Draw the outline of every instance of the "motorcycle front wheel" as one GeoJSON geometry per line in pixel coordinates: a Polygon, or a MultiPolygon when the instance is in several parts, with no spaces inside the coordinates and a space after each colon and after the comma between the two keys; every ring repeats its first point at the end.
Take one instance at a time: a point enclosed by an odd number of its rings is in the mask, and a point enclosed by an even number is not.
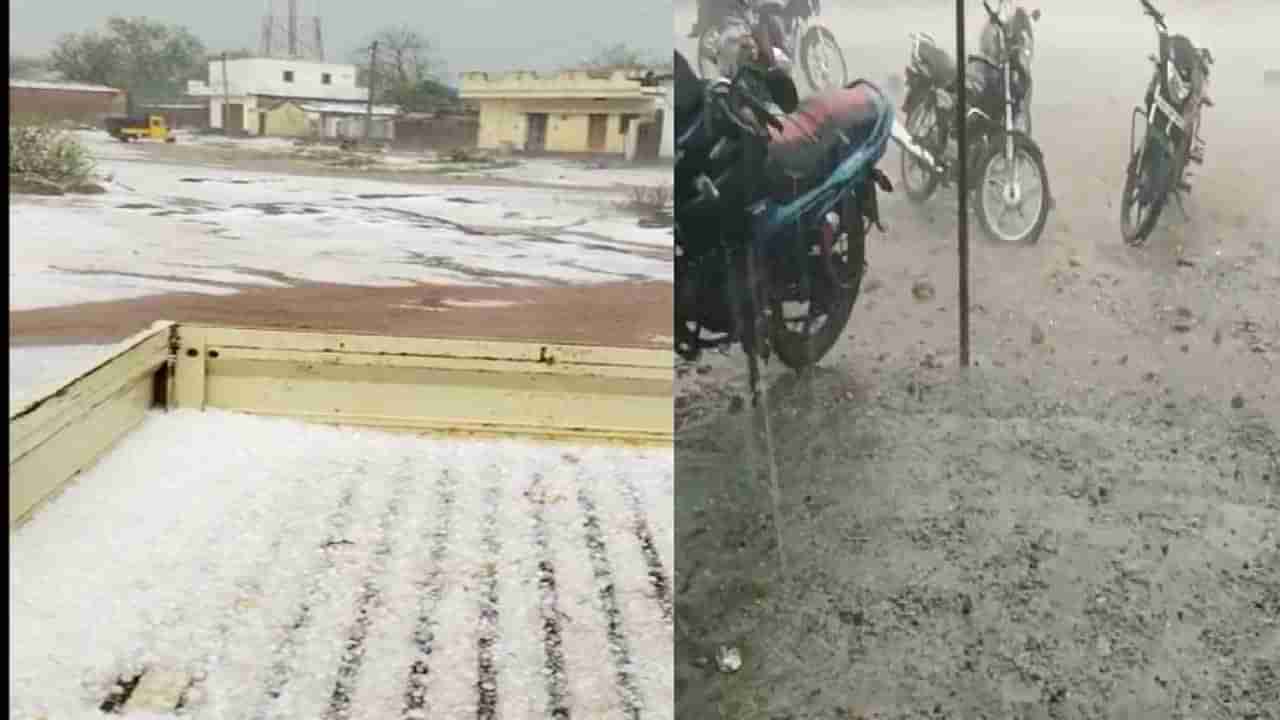
{"type": "Polygon", "coordinates": [[[1168,154],[1161,143],[1149,138],[1130,159],[1126,172],[1126,178],[1121,203],[1121,231],[1123,242],[1132,247],[1141,247],[1152,233],[1168,199],[1168,191],[1157,187],[1159,174],[1167,172],[1168,154]]]}
{"type": "Polygon", "coordinates": [[[814,25],[806,31],[800,43],[800,61],[808,83],[815,93],[843,87],[849,83],[846,61],[833,33],[825,27],[814,25]]]}
{"type": "Polygon", "coordinates": [[[820,293],[811,294],[805,315],[785,315],[788,303],[777,301],[771,302],[770,333],[771,346],[783,363],[793,370],[800,370],[818,363],[828,354],[844,333],[859,293],[866,265],[866,236],[869,226],[855,198],[850,196],[843,205],[844,221],[841,235],[833,245],[831,256],[837,282],[819,281],[816,270],[811,279],[814,288],[821,288],[820,293]],[[822,314],[822,325],[815,329],[810,325],[816,307],[822,314]]]}
{"type": "Polygon", "coordinates": [[[1047,170],[1038,148],[1029,137],[1016,133],[1013,137],[1012,164],[1005,156],[1006,146],[1005,139],[1001,137],[990,143],[984,156],[979,159],[976,181],[976,209],[979,221],[988,237],[1005,244],[1031,244],[1037,242],[1046,224],[1051,203],[1047,170]]]}
{"type": "MultiPolygon", "coordinates": [[[[939,176],[908,152],[899,149],[902,180],[907,197],[911,202],[919,204],[928,200],[934,193],[941,180],[939,176]]],[[[906,129],[915,142],[935,152],[937,147],[945,146],[936,136],[940,134],[939,119],[935,105],[928,99],[920,99],[907,110],[906,129]]]]}

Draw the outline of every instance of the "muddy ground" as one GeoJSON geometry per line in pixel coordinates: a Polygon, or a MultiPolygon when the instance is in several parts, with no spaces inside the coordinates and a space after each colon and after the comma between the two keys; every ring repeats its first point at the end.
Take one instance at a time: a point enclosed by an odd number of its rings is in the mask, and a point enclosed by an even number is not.
{"type": "MultiPolygon", "coordinates": [[[[799,377],[771,366],[767,410],[742,409],[744,361],[736,352],[677,369],[677,716],[693,718],[1280,718],[1280,342],[1280,213],[1276,207],[1280,145],[1265,119],[1280,116],[1280,98],[1226,85],[1204,125],[1209,150],[1183,217],[1172,204],[1146,249],[1128,249],[1119,240],[1117,203],[1128,140],[1128,112],[1142,92],[1143,77],[1117,72],[1135,64],[1101,51],[1066,64],[1037,65],[1036,135],[1044,149],[1057,207],[1038,246],[996,247],[972,228],[973,369],[957,369],[956,203],[950,192],[916,209],[899,192],[882,201],[889,232],[869,244],[870,272],[844,340],[816,370],[799,377]],[[735,673],[718,672],[714,655],[721,646],[740,649],[744,665],[735,673]]],[[[898,181],[898,156],[892,150],[881,165],[898,181]]],[[[885,74],[906,55],[906,47],[882,66],[885,74]]]]}
{"type": "MultiPolygon", "coordinates": [[[[332,146],[323,145],[271,151],[248,140],[237,142],[136,142],[122,148],[139,154],[137,158],[127,161],[215,167],[247,172],[316,177],[348,177],[432,187],[462,184],[485,187],[525,187],[560,189],[573,184],[564,180],[549,182],[536,177],[502,176],[495,172],[521,165],[519,158],[502,157],[485,151],[472,151],[474,161],[464,162],[434,161],[426,154],[397,152],[398,163],[390,162],[382,153],[342,152],[332,146]],[[419,162],[403,162],[414,157],[420,157],[419,162]]],[[[614,184],[596,179],[590,184],[574,185],[574,192],[599,193],[616,192],[619,187],[634,185],[649,186],[655,178],[660,180],[667,165],[660,163],[634,165],[619,159],[580,160],[564,158],[537,160],[546,166],[561,163],[571,169],[597,169],[620,168],[632,172],[614,184]]]]}
{"type": "Polygon", "coordinates": [[[370,287],[308,283],[286,288],[237,286],[237,294],[167,293],[138,298],[9,312],[9,346],[111,343],[144,329],[157,320],[235,325],[242,324],[267,328],[368,333],[417,337],[467,337],[608,345],[626,347],[667,347],[670,342],[672,310],[670,284],[657,282],[565,287],[487,288],[455,286],[370,287]]]}
{"type": "MultiPolygon", "coordinates": [[[[401,287],[379,287],[327,278],[325,283],[306,277],[312,268],[294,266],[279,270],[240,266],[225,268],[268,283],[192,277],[182,271],[138,267],[121,270],[104,252],[75,267],[50,266],[50,270],[97,279],[206,286],[215,292],[159,292],[143,297],[75,303],[10,311],[9,346],[95,344],[115,342],[161,319],[279,328],[428,336],[472,337],[658,347],[669,344],[672,312],[669,278],[625,271],[595,271],[592,285],[540,274],[536,262],[516,263],[510,268],[472,267],[450,255],[410,254],[408,261],[461,277],[464,284],[437,284],[434,279],[403,278],[401,287]]],[[[670,213],[655,207],[638,207],[629,193],[606,185],[568,188],[529,180],[449,177],[437,174],[325,167],[291,156],[207,143],[178,144],[136,143],[122,148],[102,140],[92,147],[103,154],[106,166],[177,165],[190,171],[176,182],[249,184],[251,180],[201,177],[205,167],[287,176],[336,177],[395,181],[407,188],[411,184],[509,188],[516,194],[534,187],[573,193],[585,213],[652,227],[670,226],[670,213]],[[116,157],[127,150],[136,157],[116,157]]],[[[493,230],[377,204],[381,198],[397,199],[400,195],[361,194],[306,202],[301,194],[291,203],[266,202],[239,206],[163,195],[150,202],[129,202],[112,208],[143,216],[177,216],[174,221],[207,225],[212,235],[237,234],[218,224],[231,210],[250,206],[269,219],[286,216],[309,220],[344,208],[355,211],[363,233],[369,225],[416,226],[426,230],[453,229],[472,235],[487,235],[493,230]]],[[[583,273],[591,251],[667,263],[671,250],[597,235],[577,235],[591,247],[561,264],[583,273]]],[[[622,168],[622,172],[599,171],[603,179],[617,174],[628,182],[661,175],[657,168],[622,168]]],[[[585,164],[565,161],[567,170],[589,178],[595,173],[585,164]]],[[[462,196],[448,199],[462,207],[484,203],[462,196]]],[[[378,259],[353,260],[356,275],[378,259]]],[[[521,242],[537,248],[538,237],[496,243],[521,242]]],[[[321,221],[314,232],[332,234],[321,221]]],[[[561,240],[547,236],[545,242],[560,246],[561,240]]],[[[503,219],[522,215],[512,210],[503,219]]]]}

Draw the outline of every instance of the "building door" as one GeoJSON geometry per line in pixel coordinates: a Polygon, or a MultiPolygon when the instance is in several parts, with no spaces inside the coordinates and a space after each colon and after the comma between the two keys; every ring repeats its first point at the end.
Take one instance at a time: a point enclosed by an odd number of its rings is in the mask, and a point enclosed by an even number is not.
{"type": "Polygon", "coordinates": [[[608,121],[608,115],[604,114],[590,114],[589,119],[588,147],[591,152],[603,152],[605,148],[607,133],[608,121]]]}
{"type": "Polygon", "coordinates": [[[636,159],[643,161],[656,160],[659,154],[663,116],[662,110],[657,110],[654,121],[642,123],[638,128],[637,135],[636,159]]]}
{"type": "Polygon", "coordinates": [[[223,124],[224,132],[228,134],[240,135],[243,134],[245,128],[244,119],[244,105],[238,103],[224,105],[224,113],[223,124]]]}
{"type": "Polygon", "coordinates": [[[264,112],[259,112],[258,116],[259,120],[259,136],[266,136],[268,128],[268,113],[264,112]]]}
{"type": "Polygon", "coordinates": [[[540,152],[545,151],[548,115],[544,113],[532,113],[527,115],[527,130],[525,150],[529,152],[540,152]]]}

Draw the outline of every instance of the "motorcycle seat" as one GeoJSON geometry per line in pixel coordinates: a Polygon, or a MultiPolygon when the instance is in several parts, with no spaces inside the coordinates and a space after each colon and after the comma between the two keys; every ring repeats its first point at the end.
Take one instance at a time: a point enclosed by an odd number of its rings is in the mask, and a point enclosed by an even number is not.
{"type": "Polygon", "coordinates": [[[805,191],[824,180],[840,162],[871,142],[873,131],[884,110],[877,102],[876,90],[866,85],[856,85],[809,96],[794,112],[780,118],[784,130],[771,129],[771,139],[765,164],[765,182],[774,198],[789,197],[805,191]]]}
{"type": "MultiPolygon", "coordinates": [[[[956,67],[954,59],[948,52],[929,42],[922,42],[919,47],[919,57],[923,71],[934,86],[952,93],[956,92],[956,67]]],[[[971,98],[980,98],[992,81],[996,79],[999,73],[999,66],[993,64],[990,60],[978,55],[970,55],[966,68],[966,87],[971,98]]]]}
{"type": "Polygon", "coordinates": [[[929,42],[922,42],[919,47],[919,58],[924,72],[935,85],[942,88],[950,88],[954,85],[956,74],[956,68],[954,60],[946,51],[929,42]]]}

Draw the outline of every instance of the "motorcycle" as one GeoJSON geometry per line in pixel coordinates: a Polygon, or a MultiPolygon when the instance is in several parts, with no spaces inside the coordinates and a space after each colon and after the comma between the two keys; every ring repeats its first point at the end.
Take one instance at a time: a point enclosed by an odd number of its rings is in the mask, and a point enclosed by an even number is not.
{"type": "Polygon", "coordinates": [[[863,80],[799,103],[794,81],[776,65],[751,81],[758,68],[742,65],[732,78],[698,79],[682,55],[675,53],[677,160],[675,170],[675,352],[687,361],[696,360],[703,350],[740,344],[747,357],[752,398],[758,397],[759,363],[775,352],[786,366],[798,370],[817,363],[831,350],[847,326],[866,269],[866,240],[872,226],[879,227],[878,191],[892,192],[891,182],[876,166],[894,132],[893,104],[876,88],[863,80]],[[753,90],[762,86],[785,115],[777,116],[753,90]]]}
{"type": "Polygon", "coordinates": [[[1121,229],[1123,241],[1132,246],[1139,246],[1148,239],[1171,193],[1186,217],[1181,195],[1190,191],[1188,163],[1203,164],[1205,143],[1199,134],[1202,108],[1214,106],[1207,93],[1210,67],[1215,63],[1209,49],[1197,49],[1186,36],[1170,34],[1163,15],[1147,0],[1139,0],[1146,14],[1153,19],[1158,37],[1159,55],[1149,56],[1155,67],[1145,95],[1144,106],[1134,108],[1131,123],[1129,159],[1121,205],[1121,229]],[[1145,119],[1144,141],[1140,144],[1134,142],[1137,117],[1145,119]]]}
{"type": "MultiPolygon", "coordinates": [[[[1028,134],[1032,134],[1031,108],[1034,84],[1032,68],[1035,48],[1034,25],[1042,17],[1039,8],[1029,13],[1023,7],[1017,7],[1008,22],[1008,32],[1016,41],[1016,51],[1018,62],[1018,71],[1022,76],[1021,85],[1024,89],[1022,101],[1018,103],[1014,116],[1014,127],[1028,134]]],[[[989,21],[985,26],[980,37],[980,51],[986,58],[998,58],[1003,48],[1005,34],[999,26],[989,21]]]]}
{"type": "Polygon", "coordinates": [[[723,67],[725,50],[736,36],[750,33],[752,28],[765,26],[774,45],[789,58],[798,58],[808,84],[816,92],[844,86],[848,82],[846,61],[834,35],[828,28],[811,21],[820,14],[820,0],[755,0],[754,4],[746,0],[742,0],[738,11],[727,15],[719,24],[705,28],[698,37],[698,57],[700,76],[705,79],[734,75],[732,67],[723,67]]]}
{"type": "MultiPolygon", "coordinates": [[[[1042,151],[1029,134],[1030,61],[1031,56],[1029,24],[1024,13],[1007,22],[984,0],[989,26],[1000,40],[983,44],[996,56],[968,55],[966,66],[966,90],[970,103],[965,119],[968,143],[970,191],[975,193],[975,210],[984,232],[994,240],[1010,243],[1035,243],[1042,233],[1053,203],[1042,151]],[[1034,179],[1038,193],[1029,193],[1024,181],[1034,179]],[[1018,221],[1006,227],[1003,221],[1016,212],[1018,221]],[[1026,205],[1034,197],[1033,212],[1027,212],[1026,205]]],[[[941,186],[955,182],[958,162],[958,126],[954,111],[957,90],[954,60],[925,33],[911,34],[912,47],[905,73],[907,93],[902,109],[906,119],[906,129],[918,144],[940,160],[941,171],[910,154],[902,155],[901,173],[906,194],[911,201],[923,204],[941,186]]],[[[1029,17],[1039,20],[1038,10],[1029,17]]]]}

